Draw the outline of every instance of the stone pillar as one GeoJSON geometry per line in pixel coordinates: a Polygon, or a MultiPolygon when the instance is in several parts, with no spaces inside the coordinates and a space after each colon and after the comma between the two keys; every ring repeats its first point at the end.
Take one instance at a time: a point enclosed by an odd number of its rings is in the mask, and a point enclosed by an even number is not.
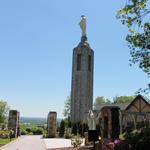
{"type": "Polygon", "coordinates": [[[16,137],[21,134],[18,132],[20,132],[19,127],[19,112],[16,110],[10,110],[9,113],[8,124],[8,128],[9,130],[13,130],[13,134],[12,132],[13,135],[10,136],[14,137],[16,137]]]}
{"type": "Polygon", "coordinates": [[[55,112],[49,112],[47,120],[47,127],[48,133],[48,137],[52,138],[56,137],[57,127],[57,113],[55,112]]]}
{"type": "Polygon", "coordinates": [[[108,138],[111,138],[112,134],[112,120],[111,111],[112,110],[108,109],[108,138]]]}
{"type": "Polygon", "coordinates": [[[121,110],[119,110],[119,120],[120,130],[120,134],[122,134],[122,124],[123,116],[121,110]]]}
{"type": "Polygon", "coordinates": [[[78,122],[82,122],[84,119],[85,114],[90,110],[92,110],[93,100],[93,72],[94,66],[93,68],[94,62],[94,52],[90,47],[90,46],[87,41],[87,37],[83,37],[82,36],[81,41],[77,47],[73,49],[72,71],[72,75],[71,92],[71,122],[77,123],[78,122]]]}
{"type": "Polygon", "coordinates": [[[101,130],[101,137],[103,140],[104,136],[104,115],[102,112],[101,119],[100,130],[101,128],[100,132],[101,130]]]}
{"type": "Polygon", "coordinates": [[[148,118],[148,122],[150,126],[150,113],[147,114],[148,118]]]}

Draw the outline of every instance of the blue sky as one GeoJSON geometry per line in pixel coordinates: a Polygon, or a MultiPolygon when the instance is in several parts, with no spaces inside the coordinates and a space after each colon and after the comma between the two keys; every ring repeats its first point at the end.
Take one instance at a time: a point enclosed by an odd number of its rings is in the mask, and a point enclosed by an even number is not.
{"type": "Polygon", "coordinates": [[[121,24],[119,20],[116,19],[116,11],[124,5],[123,1],[105,0],[106,1],[94,0],[41,0],[4,0],[0,2],[0,99],[6,100],[12,109],[19,109],[21,116],[46,117],[49,111],[57,111],[58,117],[62,117],[64,102],[70,93],[71,87],[72,49],[77,46],[80,41],[81,36],[81,32],[78,24],[83,13],[87,18],[87,29],[88,41],[95,54],[94,59],[94,97],[101,96],[111,99],[116,96],[125,95],[133,95],[136,90],[141,87],[145,87],[148,81],[146,74],[145,74],[135,66],[129,68],[129,61],[130,57],[128,48],[125,39],[127,32],[127,28],[121,24]]]}

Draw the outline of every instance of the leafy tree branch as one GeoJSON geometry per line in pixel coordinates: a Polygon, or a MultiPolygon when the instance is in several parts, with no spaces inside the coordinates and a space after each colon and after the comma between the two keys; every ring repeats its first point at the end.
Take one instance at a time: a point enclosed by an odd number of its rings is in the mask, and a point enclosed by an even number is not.
{"type": "MultiPolygon", "coordinates": [[[[128,33],[126,37],[126,39],[128,46],[130,50],[131,59],[130,60],[130,65],[134,64],[138,64],[139,68],[142,69],[150,78],[150,1],[148,0],[126,0],[126,2],[123,8],[120,9],[117,13],[117,18],[121,20],[122,24],[127,26],[129,32],[128,33]]],[[[143,89],[139,89],[139,92],[148,92],[150,89],[150,85],[149,82],[147,88],[143,89]]]]}

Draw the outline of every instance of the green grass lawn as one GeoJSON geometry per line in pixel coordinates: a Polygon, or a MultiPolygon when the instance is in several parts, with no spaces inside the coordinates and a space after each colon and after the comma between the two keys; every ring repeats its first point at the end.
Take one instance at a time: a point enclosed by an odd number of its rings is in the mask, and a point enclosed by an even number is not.
{"type": "Polygon", "coordinates": [[[17,138],[12,138],[11,141],[9,140],[11,139],[4,139],[0,138],[0,146],[2,146],[10,142],[16,139],[17,138]]]}

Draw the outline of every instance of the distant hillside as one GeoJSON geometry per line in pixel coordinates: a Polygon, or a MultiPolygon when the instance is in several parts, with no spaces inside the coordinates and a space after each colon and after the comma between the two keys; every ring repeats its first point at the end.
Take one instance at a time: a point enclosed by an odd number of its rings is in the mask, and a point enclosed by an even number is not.
{"type": "Polygon", "coordinates": [[[46,118],[41,118],[27,117],[20,117],[20,123],[34,124],[37,125],[43,125],[47,123],[47,122],[46,118]]]}
{"type": "MultiPolygon", "coordinates": [[[[29,124],[42,125],[47,124],[47,118],[41,118],[27,117],[20,117],[20,123],[25,123],[29,124]]],[[[59,125],[60,122],[62,120],[58,118],[57,120],[59,125]]]]}

